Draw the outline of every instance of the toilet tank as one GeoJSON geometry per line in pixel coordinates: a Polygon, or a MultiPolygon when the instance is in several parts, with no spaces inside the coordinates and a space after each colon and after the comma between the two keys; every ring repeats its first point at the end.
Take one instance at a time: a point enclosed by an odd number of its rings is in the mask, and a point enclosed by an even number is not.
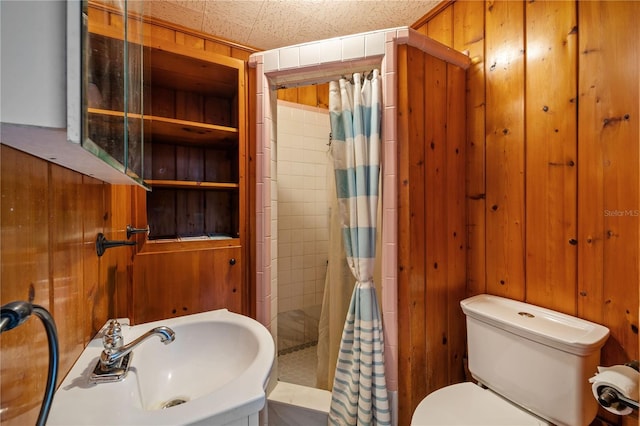
{"type": "Polygon", "coordinates": [[[479,295],[461,301],[461,306],[466,316],[469,366],[472,376],[488,388],[537,415],[557,425],[588,425],[597,413],[597,403],[593,396],[588,379],[594,375],[600,360],[600,350],[610,333],[606,327],[568,315],[525,303],[490,295],[479,295]]]}

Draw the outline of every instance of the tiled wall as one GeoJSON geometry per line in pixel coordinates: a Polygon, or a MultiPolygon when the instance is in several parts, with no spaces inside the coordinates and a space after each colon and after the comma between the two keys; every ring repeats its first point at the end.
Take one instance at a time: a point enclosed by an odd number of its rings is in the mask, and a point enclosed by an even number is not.
{"type": "Polygon", "coordinates": [[[278,162],[277,166],[278,194],[278,292],[279,298],[278,313],[311,307],[322,303],[328,248],[328,210],[326,194],[326,179],[328,142],[330,130],[328,112],[324,110],[278,101],[278,162]]]}
{"type": "Polygon", "coordinates": [[[326,176],[328,163],[328,145],[330,130],[328,111],[321,109],[278,100],[277,151],[277,233],[275,237],[278,252],[277,259],[278,329],[278,350],[283,351],[316,342],[318,337],[318,324],[324,289],[328,251],[328,214],[326,176]]]}
{"type": "Polygon", "coordinates": [[[371,65],[378,66],[385,53],[385,36],[389,30],[381,30],[307,43],[263,52],[263,73],[278,73],[272,76],[273,82],[280,85],[284,84],[288,86],[303,85],[307,82],[329,81],[342,73],[353,72],[354,67],[371,65]]]}

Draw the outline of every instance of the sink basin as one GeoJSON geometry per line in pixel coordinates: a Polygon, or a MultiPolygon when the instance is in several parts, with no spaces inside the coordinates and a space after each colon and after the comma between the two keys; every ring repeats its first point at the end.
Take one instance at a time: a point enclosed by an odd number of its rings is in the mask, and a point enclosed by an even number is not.
{"type": "Polygon", "coordinates": [[[168,403],[181,399],[186,402],[194,400],[222,388],[249,369],[258,356],[259,347],[258,342],[247,328],[233,322],[223,322],[219,321],[215,323],[215,335],[211,333],[211,322],[202,321],[172,327],[177,337],[175,342],[164,347],[154,345],[144,344],[137,349],[133,362],[138,378],[142,405],[145,410],[161,409],[168,403]],[[135,359],[145,359],[146,361],[136,366],[135,359]],[[204,380],[204,375],[210,376],[211,380],[204,380]]]}
{"type": "Polygon", "coordinates": [[[130,342],[156,326],[168,326],[175,332],[175,341],[167,345],[160,343],[160,338],[152,337],[133,350],[129,373],[122,382],[93,384],[89,379],[102,351],[101,332],[87,346],[55,394],[47,425],[95,424],[108,425],[212,424],[221,425],[248,418],[255,418],[265,404],[265,390],[275,355],[273,340],[267,329],[253,319],[223,309],[128,327],[126,319],[120,321],[125,344],[130,342]]]}

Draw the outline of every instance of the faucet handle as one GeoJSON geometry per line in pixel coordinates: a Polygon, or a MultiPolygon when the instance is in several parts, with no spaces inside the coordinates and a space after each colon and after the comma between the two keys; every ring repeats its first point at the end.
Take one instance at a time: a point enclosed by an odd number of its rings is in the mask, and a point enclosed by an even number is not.
{"type": "Polygon", "coordinates": [[[104,350],[109,352],[117,349],[123,346],[124,341],[120,324],[116,319],[111,319],[102,339],[103,341],[104,350]]]}

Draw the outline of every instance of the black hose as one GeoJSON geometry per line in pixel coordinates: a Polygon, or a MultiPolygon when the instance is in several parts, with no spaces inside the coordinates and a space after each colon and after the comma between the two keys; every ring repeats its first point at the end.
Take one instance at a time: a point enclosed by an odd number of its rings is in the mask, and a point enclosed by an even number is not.
{"type": "Polygon", "coordinates": [[[31,314],[36,314],[42,321],[47,335],[49,352],[49,357],[48,376],[45,393],[40,412],[36,425],[41,426],[45,425],[49,414],[55,390],[57,379],[59,359],[59,354],[57,334],[55,323],[51,315],[44,307],[23,301],[17,301],[3,305],[0,309],[0,333],[10,330],[20,325],[26,321],[31,314]]]}
{"type": "Polygon", "coordinates": [[[37,315],[42,321],[47,334],[49,353],[49,360],[48,375],[44,398],[41,407],[40,413],[36,425],[41,426],[45,425],[49,414],[55,390],[57,379],[59,359],[59,354],[57,334],[55,323],[51,315],[44,307],[37,305],[33,305],[33,313],[37,315]]]}
{"type": "Polygon", "coordinates": [[[31,303],[24,301],[14,301],[2,306],[0,309],[0,333],[11,330],[25,322],[30,316],[33,310],[33,306],[31,303]]]}

